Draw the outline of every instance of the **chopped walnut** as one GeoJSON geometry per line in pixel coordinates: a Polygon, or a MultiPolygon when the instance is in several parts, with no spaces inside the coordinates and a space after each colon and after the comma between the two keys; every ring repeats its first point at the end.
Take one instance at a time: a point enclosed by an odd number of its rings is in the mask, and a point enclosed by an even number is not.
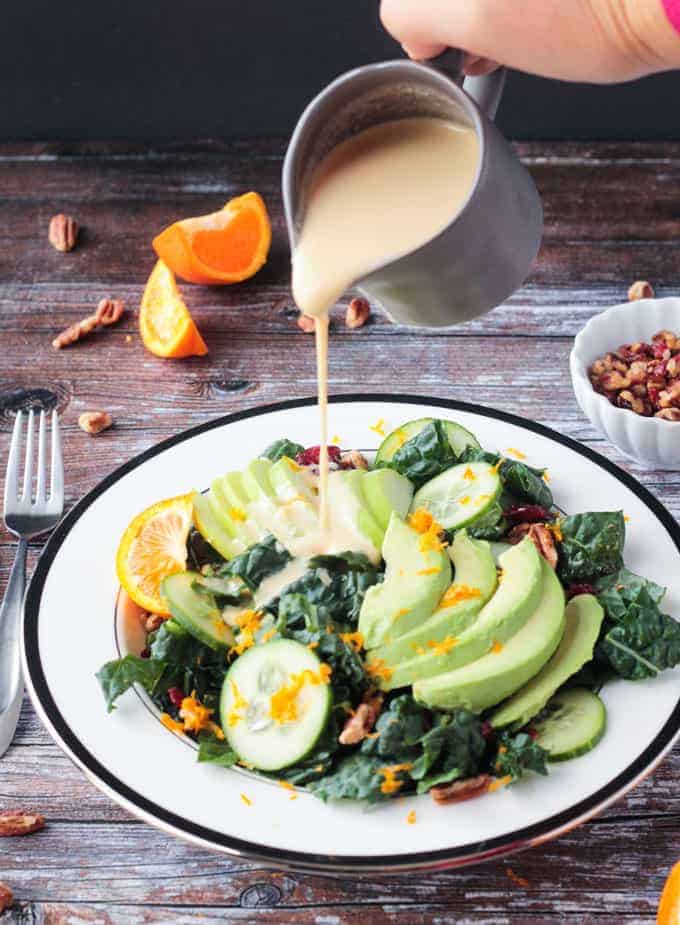
{"type": "Polygon", "coordinates": [[[488,790],[492,780],[491,776],[487,774],[481,774],[475,777],[456,781],[452,783],[433,787],[429,792],[436,803],[440,805],[455,803],[472,799],[484,795],[488,790]]]}
{"type": "Polygon", "coordinates": [[[158,614],[151,613],[146,616],[144,623],[145,632],[149,633],[154,632],[164,623],[166,618],[158,614]]]}
{"type": "Polygon", "coordinates": [[[305,333],[313,333],[315,330],[315,319],[310,316],[300,313],[297,319],[297,325],[299,329],[305,333]]]}
{"type": "Polygon", "coordinates": [[[59,334],[52,342],[53,347],[60,349],[76,342],[101,326],[109,326],[119,321],[125,310],[125,301],[114,299],[102,299],[98,304],[96,311],[91,315],[72,325],[59,334]]]}
{"type": "Polygon", "coordinates": [[[340,458],[340,463],[343,469],[360,469],[367,470],[369,466],[368,462],[361,452],[356,450],[352,450],[342,454],[340,458]]]}
{"type": "Polygon", "coordinates": [[[351,716],[349,716],[338,739],[339,743],[343,745],[354,745],[366,738],[373,728],[382,708],[382,696],[378,694],[373,694],[369,692],[351,716]]]}
{"type": "Polygon", "coordinates": [[[347,327],[352,329],[362,327],[368,321],[370,314],[370,306],[367,300],[363,298],[353,298],[350,302],[347,308],[345,322],[347,327]]]}
{"type": "Polygon", "coordinates": [[[664,408],[655,413],[655,417],[665,420],[675,422],[680,421],[680,409],[676,408],[664,408]]]}
{"type": "Polygon", "coordinates": [[[545,524],[537,523],[525,523],[519,524],[512,529],[508,535],[508,539],[510,543],[515,544],[519,543],[527,535],[539,552],[552,568],[556,570],[558,559],[558,555],[552,531],[545,524]]]}
{"type": "Polygon", "coordinates": [[[630,287],[628,291],[628,297],[629,301],[635,301],[648,298],[654,298],[655,293],[651,284],[647,281],[635,281],[630,287]]]}
{"type": "Polygon", "coordinates": [[[112,426],[113,421],[111,416],[108,412],[102,411],[89,411],[81,414],[78,419],[78,423],[81,429],[93,436],[112,426]]]}

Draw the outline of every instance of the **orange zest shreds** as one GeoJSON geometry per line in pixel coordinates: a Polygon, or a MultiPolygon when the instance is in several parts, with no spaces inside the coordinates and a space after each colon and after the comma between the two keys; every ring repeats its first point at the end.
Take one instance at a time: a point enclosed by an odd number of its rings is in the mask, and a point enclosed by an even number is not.
{"type": "Polygon", "coordinates": [[[234,520],[243,522],[247,520],[247,515],[245,511],[238,507],[230,507],[228,511],[230,517],[234,520]]]}
{"type": "Polygon", "coordinates": [[[177,359],[192,356],[202,356],[208,353],[208,349],[177,287],[173,273],[162,260],[158,260],[147,282],[140,305],[139,320],[140,333],[145,347],[153,354],[160,357],[177,359]]]}
{"type": "Polygon", "coordinates": [[[514,457],[519,460],[525,460],[527,457],[527,455],[521,451],[513,447],[508,447],[506,452],[514,457]]]}
{"type": "Polygon", "coordinates": [[[378,769],[378,774],[382,775],[384,779],[380,786],[381,793],[390,794],[400,790],[406,780],[397,778],[397,774],[403,771],[409,771],[414,766],[410,763],[404,763],[383,767],[378,769]]]}
{"type": "Polygon", "coordinates": [[[416,576],[425,576],[430,575],[437,574],[441,572],[441,567],[437,566],[426,568],[416,571],[416,576]]]}
{"type": "Polygon", "coordinates": [[[630,522],[630,517],[628,515],[624,515],[624,518],[623,518],[625,522],[630,522]]]}
{"type": "Polygon", "coordinates": [[[487,493],[481,493],[475,501],[475,506],[478,507],[490,500],[492,496],[487,493]]]}
{"type": "Polygon", "coordinates": [[[432,640],[427,641],[427,645],[431,650],[433,655],[438,656],[445,655],[458,644],[458,639],[452,636],[447,636],[445,639],[439,642],[432,640]]]}
{"type": "Polygon", "coordinates": [[[412,825],[416,823],[416,812],[415,810],[411,810],[408,814],[406,818],[406,820],[409,825],[412,825]]]}
{"type": "Polygon", "coordinates": [[[193,283],[220,285],[240,282],[253,276],[266,261],[271,241],[271,225],[265,204],[260,195],[253,191],[232,199],[219,211],[178,221],[163,230],[152,242],[154,250],[181,278],[193,283]]]}
{"type": "Polygon", "coordinates": [[[197,733],[204,730],[212,731],[218,739],[224,739],[224,734],[222,730],[216,723],[211,720],[214,710],[204,707],[196,697],[196,693],[194,690],[190,696],[183,698],[179,711],[179,715],[183,722],[185,731],[197,733]]]}
{"type": "Polygon", "coordinates": [[[397,441],[399,449],[403,446],[406,441],[406,436],[404,432],[400,429],[396,431],[395,430],[394,435],[397,441]]]}
{"type": "Polygon", "coordinates": [[[364,638],[362,633],[358,631],[354,632],[342,633],[340,635],[341,640],[352,647],[358,652],[364,648],[364,638]]]}
{"type": "Polygon", "coordinates": [[[491,648],[491,652],[495,654],[496,654],[500,653],[503,649],[503,647],[502,643],[497,640],[495,640],[491,648]]]}
{"type": "Polygon", "coordinates": [[[385,437],[385,431],[384,429],[385,425],[385,420],[381,418],[373,425],[369,425],[369,430],[373,431],[379,435],[385,437]]]}
{"type": "Polygon", "coordinates": [[[393,620],[395,621],[402,618],[410,613],[410,608],[400,608],[394,615],[393,620]]]}
{"type": "Polygon", "coordinates": [[[376,658],[365,664],[365,671],[372,677],[377,678],[385,681],[389,681],[393,674],[393,670],[387,666],[383,659],[376,658]]]}
{"type": "Polygon", "coordinates": [[[307,648],[313,651],[315,649],[319,646],[319,642],[317,639],[316,641],[312,641],[307,644],[307,648]]]}
{"type": "Polygon", "coordinates": [[[324,767],[321,763],[313,768],[314,773],[322,773],[324,769],[324,767]]]}
{"type": "Polygon", "coordinates": [[[494,778],[489,784],[487,792],[494,792],[506,786],[512,782],[512,775],[507,775],[500,778],[494,778]]]}
{"type": "Polygon", "coordinates": [[[338,435],[336,434],[331,438],[330,445],[339,446],[341,446],[342,442],[342,438],[338,435]]]}
{"type": "Polygon", "coordinates": [[[380,732],[378,731],[374,731],[376,732],[367,733],[365,736],[366,739],[376,739],[380,736],[380,732]]]}
{"type": "Polygon", "coordinates": [[[261,643],[265,643],[271,640],[276,634],[276,629],[272,628],[264,633],[261,639],[261,643]]]}
{"type": "Polygon", "coordinates": [[[284,458],[286,463],[291,470],[296,471],[300,471],[302,468],[295,460],[287,456],[282,458],[284,458]]]}
{"type": "Polygon", "coordinates": [[[544,470],[543,474],[542,475],[542,479],[547,483],[549,483],[551,479],[549,475],[548,470],[544,470]]]}
{"type": "Polygon", "coordinates": [[[554,537],[556,541],[561,542],[563,541],[563,534],[560,521],[555,521],[554,523],[550,523],[546,524],[547,528],[554,537]]]}
{"type": "Polygon", "coordinates": [[[430,532],[442,532],[443,528],[435,522],[434,518],[430,511],[424,508],[418,508],[407,516],[407,523],[417,532],[423,534],[430,532]]]}
{"type": "Polygon", "coordinates": [[[493,465],[489,470],[490,474],[496,475],[499,471],[505,461],[503,457],[501,457],[496,464],[493,465]]]}
{"type": "Polygon", "coordinates": [[[252,801],[243,793],[241,793],[240,796],[241,801],[247,806],[251,806],[252,805],[252,801]]]}
{"type": "Polygon", "coordinates": [[[399,575],[399,577],[404,577],[405,573],[405,569],[404,568],[400,568],[398,573],[399,575]]]}
{"type": "Polygon", "coordinates": [[[233,701],[232,706],[227,718],[227,722],[230,727],[234,726],[244,718],[244,712],[248,707],[248,701],[244,698],[235,682],[231,679],[229,683],[233,701]]]}
{"type": "Polygon", "coordinates": [[[183,723],[176,721],[168,713],[162,712],[160,718],[161,723],[168,729],[173,732],[180,733],[184,733],[184,727],[183,723]]]}
{"type": "Polygon", "coordinates": [[[497,566],[497,581],[499,585],[503,580],[504,576],[504,570],[500,567],[497,566]]]}
{"type": "Polygon", "coordinates": [[[454,605],[465,600],[481,597],[481,590],[465,584],[457,584],[453,583],[446,591],[440,600],[437,609],[443,609],[454,605]]]}
{"type": "Polygon", "coordinates": [[[316,685],[329,683],[332,670],[329,665],[322,663],[318,672],[314,672],[310,669],[305,669],[301,672],[290,676],[290,681],[273,693],[270,698],[270,704],[269,715],[278,723],[294,722],[299,719],[298,704],[298,697],[305,684],[316,685]]]}
{"type": "Polygon", "coordinates": [[[277,784],[284,789],[291,791],[295,791],[295,787],[288,781],[284,780],[277,780],[277,784]]]}
{"type": "Polygon", "coordinates": [[[239,631],[239,641],[231,647],[230,651],[236,655],[240,655],[255,644],[255,637],[261,626],[263,616],[262,612],[249,609],[236,616],[235,621],[239,631]]]}
{"type": "Polygon", "coordinates": [[[472,500],[469,494],[457,499],[457,503],[463,506],[470,504],[471,500],[472,500]]]}
{"type": "Polygon", "coordinates": [[[507,752],[507,747],[503,745],[500,745],[498,749],[498,754],[501,755],[507,752]]]}
{"type": "Polygon", "coordinates": [[[520,876],[511,868],[507,866],[506,871],[507,877],[514,883],[519,886],[523,888],[529,888],[529,881],[525,878],[520,876]]]}
{"type": "Polygon", "coordinates": [[[657,913],[657,925],[677,925],[680,920],[680,861],[674,865],[666,881],[660,900],[657,913]]]}
{"type": "Polygon", "coordinates": [[[474,481],[477,477],[471,468],[468,466],[463,474],[463,479],[470,481],[474,481]]]}
{"type": "Polygon", "coordinates": [[[419,545],[420,551],[424,553],[431,552],[438,552],[442,550],[448,545],[448,541],[441,538],[439,534],[435,531],[430,530],[422,534],[420,538],[419,545]]]}
{"type": "Polygon", "coordinates": [[[417,655],[425,655],[426,653],[426,649],[422,646],[414,643],[413,646],[417,655]]]}

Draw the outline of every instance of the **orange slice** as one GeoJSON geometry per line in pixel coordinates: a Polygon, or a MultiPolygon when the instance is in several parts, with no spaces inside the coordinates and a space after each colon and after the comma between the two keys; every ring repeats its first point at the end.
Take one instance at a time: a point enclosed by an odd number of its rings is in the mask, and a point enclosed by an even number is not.
{"type": "Polygon", "coordinates": [[[121,585],[135,603],[146,610],[157,614],[166,615],[170,613],[160,593],[161,581],[168,576],[186,569],[187,553],[187,539],[192,523],[193,497],[193,493],[158,502],[135,517],[126,530],[119,544],[116,559],[117,574],[121,585]]]}
{"type": "Polygon", "coordinates": [[[164,358],[179,358],[196,355],[201,356],[207,353],[208,349],[197,328],[179,292],[172,272],[163,261],[158,260],[147,282],[141,303],[139,319],[141,336],[144,344],[151,353],[164,358]]]}
{"type": "Polygon", "coordinates": [[[680,860],[673,868],[666,882],[659,904],[657,916],[657,925],[680,925],[680,860]]]}
{"type": "Polygon", "coordinates": [[[271,241],[271,225],[265,204],[261,196],[253,191],[228,201],[221,211],[176,222],[159,234],[152,242],[158,256],[183,280],[194,283],[223,285],[243,281],[254,275],[266,261],[271,241]]]}

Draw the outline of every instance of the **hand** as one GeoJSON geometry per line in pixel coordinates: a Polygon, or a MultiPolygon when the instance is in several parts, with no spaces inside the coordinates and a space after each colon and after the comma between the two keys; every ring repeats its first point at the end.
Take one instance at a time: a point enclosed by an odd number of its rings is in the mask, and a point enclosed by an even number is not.
{"type": "Polygon", "coordinates": [[[539,75],[567,80],[606,83],[624,81],[656,72],[680,67],[680,37],[666,16],[661,0],[381,0],[381,18],[387,30],[401,43],[412,58],[423,59],[436,56],[447,46],[466,50],[465,73],[476,75],[493,69],[495,62],[539,75]]]}

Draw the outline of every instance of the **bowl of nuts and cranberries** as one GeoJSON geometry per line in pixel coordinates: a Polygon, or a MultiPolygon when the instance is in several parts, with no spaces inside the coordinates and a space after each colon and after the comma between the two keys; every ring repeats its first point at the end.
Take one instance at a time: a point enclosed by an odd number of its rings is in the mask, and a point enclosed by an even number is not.
{"type": "Polygon", "coordinates": [[[570,369],[577,402],[594,426],[626,455],[646,466],[680,470],[680,298],[644,299],[615,306],[592,318],[576,337],[570,358],[570,369]]]}

